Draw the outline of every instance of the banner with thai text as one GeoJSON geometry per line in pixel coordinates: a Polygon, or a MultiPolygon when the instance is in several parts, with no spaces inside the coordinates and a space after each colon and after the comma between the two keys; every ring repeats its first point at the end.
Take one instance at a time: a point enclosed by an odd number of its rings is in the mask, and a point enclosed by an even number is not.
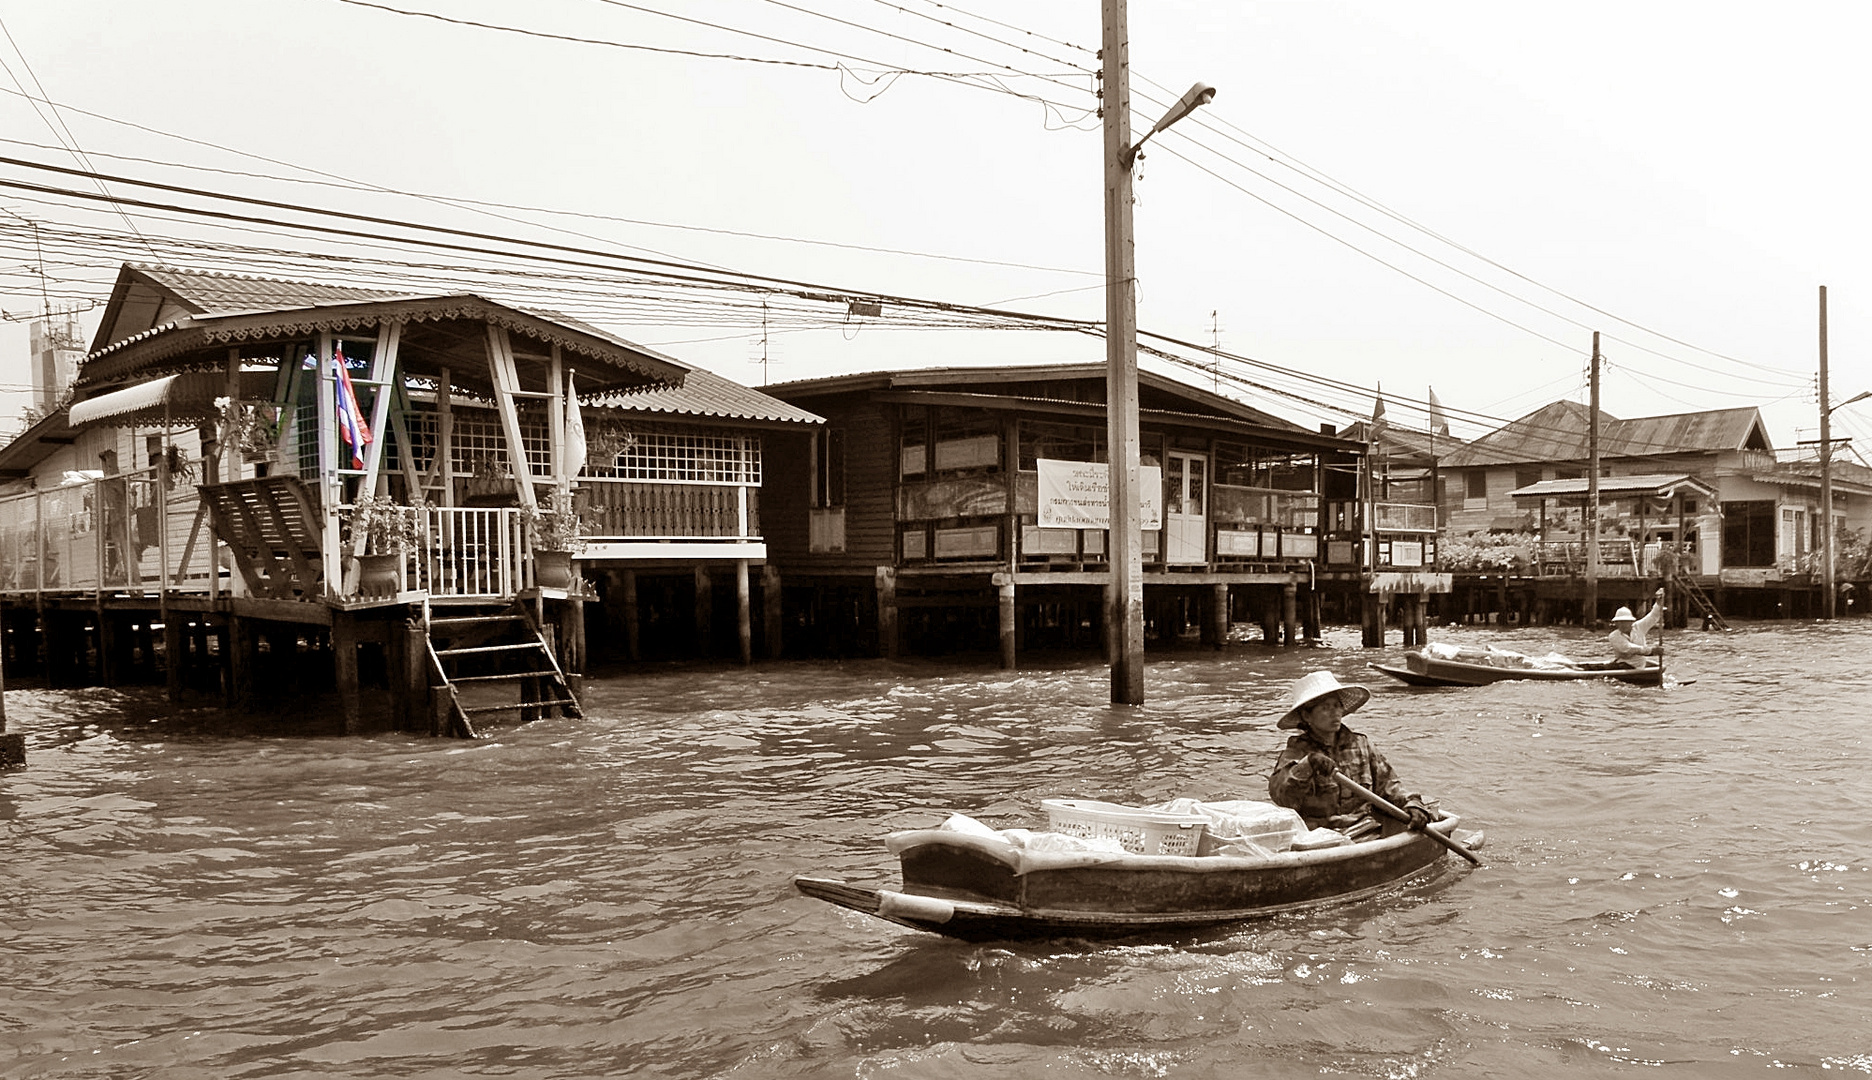
{"type": "MultiPolygon", "coordinates": [[[[1049,528],[1106,529],[1109,524],[1109,466],[1104,463],[1037,459],[1039,507],[1039,526],[1049,528]]],[[[1157,466],[1139,466],[1139,499],[1143,531],[1162,529],[1162,469],[1157,466]]]]}

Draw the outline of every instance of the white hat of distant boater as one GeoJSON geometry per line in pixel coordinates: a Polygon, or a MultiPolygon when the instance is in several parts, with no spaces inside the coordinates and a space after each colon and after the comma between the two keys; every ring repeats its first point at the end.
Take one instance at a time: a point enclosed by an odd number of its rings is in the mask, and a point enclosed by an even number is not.
{"type": "Polygon", "coordinates": [[[1614,614],[1611,621],[1616,624],[1621,622],[1630,623],[1635,623],[1636,620],[1630,608],[1621,606],[1614,614]]]}
{"type": "Polygon", "coordinates": [[[1277,722],[1280,729],[1291,729],[1299,727],[1301,722],[1300,712],[1316,701],[1331,694],[1338,693],[1344,713],[1349,715],[1364,705],[1371,696],[1370,690],[1360,685],[1343,685],[1330,671],[1318,671],[1307,674],[1295,682],[1291,689],[1291,703],[1289,711],[1277,722]]]}

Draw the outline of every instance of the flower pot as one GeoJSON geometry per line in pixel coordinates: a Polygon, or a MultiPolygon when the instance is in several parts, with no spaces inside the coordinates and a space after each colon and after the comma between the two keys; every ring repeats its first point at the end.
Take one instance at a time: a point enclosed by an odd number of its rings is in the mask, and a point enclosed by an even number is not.
{"type": "Polygon", "coordinates": [[[358,596],[381,597],[394,596],[399,590],[399,573],[403,556],[394,553],[363,555],[359,557],[358,596]]]}
{"type": "Polygon", "coordinates": [[[535,584],[542,588],[568,589],[572,587],[573,577],[570,551],[545,549],[535,549],[533,553],[535,584]]]}

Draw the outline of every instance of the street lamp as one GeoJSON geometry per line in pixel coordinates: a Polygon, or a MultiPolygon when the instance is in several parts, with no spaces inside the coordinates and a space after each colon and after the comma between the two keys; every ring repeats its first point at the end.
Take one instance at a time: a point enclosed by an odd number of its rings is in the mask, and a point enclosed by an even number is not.
{"type": "Polygon", "coordinates": [[[1105,188],[1107,336],[1108,488],[1108,543],[1111,574],[1105,603],[1113,704],[1143,703],[1143,587],[1139,490],[1139,415],[1136,348],[1136,311],[1132,166],[1143,143],[1213,98],[1216,90],[1201,83],[1194,85],[1144,137],[1133,145],[1130,136],[1126,0],[1102,0],[1103,145],[1105,188]]]}

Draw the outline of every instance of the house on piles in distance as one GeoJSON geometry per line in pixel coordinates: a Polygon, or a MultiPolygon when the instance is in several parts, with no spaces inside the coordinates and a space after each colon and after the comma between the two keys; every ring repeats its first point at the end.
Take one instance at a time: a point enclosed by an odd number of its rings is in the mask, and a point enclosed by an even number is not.
{"type": "Polygon", "coordinates": [[[635,619],[667,607],[631,596],[637,576],[681,576],[690,592],[680,622],[709,629],[723,595],[745,659],[761,620],[746,582],[765,562],[759,523],[762,437],[806,439],[817,417],[582,323],[467,293],[416,293],[128,264],[121,271],[68,408],[56,410],[0,451],[0,608],[9,668],[41,673],[54,684],[166,679],[172,699],[195,687],[247,707],[336,684],[345,732],[386,722],[411,730],[468,734],[491,718],[575,714],[587,646],[585,607],[605,594],[635,619]],[[552,577],[551,525],[569,503],[585,546],[564,577],[552,577]]]}
{"type": "MultiPolygon", "coordinates": [[[[1769,616],[1817,613],[1815,559],[1822,531],[1819,466],[1812,453],[1777,454],[1758,409],[1747,407],[1620,420],[1602,411],[1598,417],[1599,523],[1600,619],[1616,606],[1634,604],[1669,578],[1685,591],[1686,607],[1706,606],[1727,614],[1769,616]]],[[[1538,604],[1563,607],[1583,597],[1591,418],[1585,404],[1558,400],[1443,456],[1444,516],[1451,536],[1522,530],[1532,538],[1523,570],[1538,604]]],[[[1850,461],[1835,460],[1832,476],[1834,531],[1872,528],[1872,473],[1850,461]]]]}
{"type": "MultiPolygon", "coordinates": [[[[789,628],[826,652],[889,654],[995,649],[1009,668],[1024,649],[1105,649],[1104,594],[1111,577],[1104,529],[1057,513],[1063,488],[1079,481],[1101,485],[1108,456],[1104,365],[1078,364],[884,372],[781,383],[766,390],[827,419],[797,458],[772,461],[765,522],[770,558],[783,578],[789,628]]],[[[1139,372],[1141,464],[1146,470],[1143,544],[1146,641],[1162,644],[1186,638],[1220,645],[1237,622],[1261,625],[1263,641],[1296,644],[1315,637],[1329,608],[1357,619],[1383,590],[1422,591],[1434,576],[1434,510],[1424,531],[1398,532],[1380,564],[1365,523],[1372,516],[1362,444],[1302,427],[1236,400],[1148,371],[1139,372]]]]}

